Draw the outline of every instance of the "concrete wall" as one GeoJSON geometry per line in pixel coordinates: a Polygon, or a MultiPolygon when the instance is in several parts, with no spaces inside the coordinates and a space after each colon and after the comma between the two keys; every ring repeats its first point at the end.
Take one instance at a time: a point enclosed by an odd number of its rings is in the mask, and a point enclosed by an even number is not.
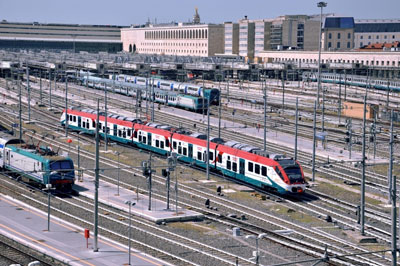
{"type": "Polygon", "coordinates": [[[324,37],[323,46],[322,46],[325,51],[334,50],[342,51],[343,50],[350,50],[354,48],[354,29],[339,29],[325,28],[323,33],[324,37]]]}

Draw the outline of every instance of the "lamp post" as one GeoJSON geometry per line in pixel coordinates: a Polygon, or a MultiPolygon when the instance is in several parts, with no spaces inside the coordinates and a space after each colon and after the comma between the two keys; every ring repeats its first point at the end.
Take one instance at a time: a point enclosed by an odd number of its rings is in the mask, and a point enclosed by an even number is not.
{"type": "Polygon", "coordinates": [[[255,239],[256,241],[256,254],[254,258],[251,259],[255,259],[256,265],[259,265],[259,247],[258,240],[263,238],[264,237],[268,235],[265,233],[263,233],[256,236],[257,235],[248,235],[247,234],[246,239],[255,239]]]}
{"type": "Polygon", "coordinates": [[[131,206],[135,206],[133,205],[137,204],[131,201],[125,201],[125,205],[126,203],[129,207],[129,231],[128,236],[129,234],[128,239],[129,237],[128,244],[128,256],[129,260],[128,265],[131,265],[131,206]]]}
{"type": "Polygon", "coordinates": [[[321,49],[322,43],[321,45],[322,39],[322,16],[323,8],[327,6],[327,3],[325,2],[318,2],[317,5],[321,10],[320,14],[320,18],[319,37],[319,44],[318,63],[318,83],[317,94],[317,98],[318,108],[319,106],[320,88],[321,82],[320,84],[321,72],[321,49]]]}

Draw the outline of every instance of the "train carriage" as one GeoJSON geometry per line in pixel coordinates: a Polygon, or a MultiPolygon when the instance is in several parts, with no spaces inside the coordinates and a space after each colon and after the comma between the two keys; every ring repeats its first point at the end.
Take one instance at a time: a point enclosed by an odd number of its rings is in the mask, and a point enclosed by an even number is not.
{"type": "MultiPolygon", "coordinates": [[[[221,172],[225,175],[241,181],[261,188],[265,190],[272,190],[282,194],[287,193],[302,193],[305,189],[307,184],[304,178],[304,173],[299,163],[291,158],[286,158],[282,156],[273,156],[269,157],[260,153],[260,149],[249,145],[231,141],[224,142],[221,138],[219,142],[209,142],[209,157],[207,158],[207,142],[204,134],[186,132],[173,130],[170,126],[165,126],[154,123],[142,124],[141,121],[117,115],[109,115],[108,121],[108,137],[118,142],[127,143],[158,154],[167,155],[173,152],[178,154],[178,159],[185,162],[190,163],[206,168],[208,158],[210,169],[221,172]]],[[[84,128],[81,122],[81,128],[74,122],[69,126],[74,129],[81,130],[85,132],[94,132],[95,128],[96,111],[85,109],[73,109],[68,111],[69,121],[74,120],[88,121],[84,124],[89,126],[89,128],[84,128]]],[[[103,137],[105,133],[104,120],[104,114],[100,113],[100,133],[103,137]]],[[[65,126],[65,111],[61,118],[61,124],[65,126]]]]}

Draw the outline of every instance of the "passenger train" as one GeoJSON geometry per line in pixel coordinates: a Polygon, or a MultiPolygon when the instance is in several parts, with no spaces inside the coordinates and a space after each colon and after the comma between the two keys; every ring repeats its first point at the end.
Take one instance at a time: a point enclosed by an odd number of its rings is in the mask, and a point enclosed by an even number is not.
{"type": "MultiPolygon", "coordinates": [[[[139,99],[147,99],[151,100],[151,90],[144,85],[133,84],[128,82],[123,81],[119,81],[102,78],[91,75],[83,76],[81,78],[82,85],[88,84],[89,87],[95,88],[103,90],[106,87],[108,91],[111,91],[125,95],[135,97],[139,99]]],[[[207,99],[201,97],[189,95],[182,94],[174,91],[167,91],[154,87],[153,89],[154,94],[153,96],[154,102],[174,107],[181,108],[195,112],[199,112],[207,109],[208,105],[207,99]]]]}
{"type": "Polygon", "coordinates": [[[20,177],[25,181],[31,182],[37,184],[41,187],[45,187],[48,184],[60,191],[71,192],[75,180],[74,165],[72,160],[68,157],[59,155],[48,147],[31,145],[19,140],[6,133],[0,132],[0,168],[20,177]]]}
{"type": "MultiPolygon", "coordinates": [[[[232,141],[226,142],[220,139],[210,141],[208,158],[210,169],[246,183],[253,185],[265,190],[274,191],[283,194],[299,194],[305,191],[307,185],[302,168],[299,163],[291,158],[286,158],[282,155],[264,156],[259,148],[232,141]]],[[[205,168],[207,164],[207,140],[204,134],[190,132],[152,123],[145,124],[136,119],[117,115],[108,115],[106,130],[104,113],[100,113],[99,122],[100,135],[104,137],[105,132],[109,132],[107,136],[114,141],[135,146],[139,148],[163,155],[167,155],[173,152],[178,153],[178,159],[205,168]]],[[[67,111],[68,117],[64,111],[60,119],[61,125],[65,127],[65,120],[68,119],[68,127],[74,130],[95,135],[97,112],[90,109],[72,108],[67,111]]]]}
{"type": "MultiPolygon", "coordinates": [[[[162,90],[170,91],[174,91],[181,94],[204,97],[212,104],[219,104],[220,92],[217,88],[205,88],[202,86],[190,83],[183,83],[175,81],[159,79],[155,78],[150,78],[120,74],[115,76],[115,80],[122,81],[145,86],[152,84],[158,88],[162,90]]],[[[109,78],[114,79],[114,75],[110,75],[109,78]]]]}
{"type": "MultiPolygon", "coordinates": [[[[368,87],[377,89],[382,90],[387,90],[399,92],[400,90],[400,80],[391,80],[383,79],[369,78],[365,76],[353,75],[348,75],[333,73],[321,73],[321,82],[339,84],[346,84],[351,86],[368,87]]],[[[317,82],[317,73],[309,72],[303,72],[302,77],[303,81],[310,81],[317,82]]]]}

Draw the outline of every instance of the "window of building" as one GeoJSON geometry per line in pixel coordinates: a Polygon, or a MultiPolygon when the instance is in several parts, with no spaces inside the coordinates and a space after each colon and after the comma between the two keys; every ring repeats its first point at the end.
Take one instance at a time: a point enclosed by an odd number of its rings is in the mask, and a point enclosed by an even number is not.
{"type": "Polygon", "coordinates": [[[360,42],[360,47],[364,46],[363,45],[363,42],[360,42]]]}
{"type": "Polygon", "coordinates": [[[393,34],[392,39],[395,39],[395,35],[394,36],[393,34]]]}
{"type": "Polygon", "coordinates": [[[337,36],[338,39],[342,38],[341,37],[341,33],[338,33],[337,36]]]}
{"type": "Polygon", "coordinates": [[[351,33],[348,33],[348,39],[352,38],[351,37],[351,33]]]}
{"type": "Polygon", "coordinates": [[[332,39],[332,34],[330,32],[328,35],[329,40],[330,39],[332,39]]]}
{"type": "Polygon", "coordinates": [[[379,35],[378,36],[377,34],[376,39],[379,39],[379,35]]]}
{"type": "Polygon", "coordinates": [[[332,47],[331,42],[328,42],[328,48],[331,48],[332,47]]]}
{"type": "Polygon", "coordinates": [[[384,35],[384,39],[387,39],[387,35],[384,35]]]}
{"type": "Polygon", "coordinates": [[[368,39],[371,39],[371,36],[369,34],[368,39]]]}
{"type": "Polygon", "coordinates": [[[340,48],[340,42],[337,42],[337,48],[340,48]]]}
{"type": "Polygon", "coordinates": [[[349,46],[351,46],[350,42],[347,42],[347,48],[352,48],[349,46]]]}
{"type": "Polygon", "coordinates": [[[361,34],[360,39],[363,39],[363,36],[361,34]]]}

